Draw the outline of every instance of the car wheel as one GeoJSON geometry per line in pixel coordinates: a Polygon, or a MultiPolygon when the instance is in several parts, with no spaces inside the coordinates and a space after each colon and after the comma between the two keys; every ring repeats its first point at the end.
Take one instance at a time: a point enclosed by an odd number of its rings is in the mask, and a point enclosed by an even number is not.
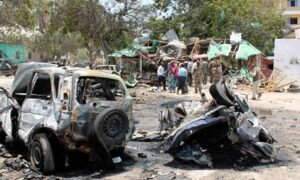
{"type": "Polygon", "coordinates": [[[47,137],[45,134],[35,134],[30,144],[30,160],[32,168],[41,172],[47,173],[55,170],[54,158],[53,155],[52,151],[51,146],[47,137]]]}
{"type": "Polygon", "coordinates": [[[95,128],[95,132],[98,139],[102,139],[104,141],[105,145],[112,146],[117,145],[115,144],[120,144],[124,141],[129,128],[129,121],[127,116],[124,111],[120,109],[110,108],[106,110],[101,114],[97,116],[94,126],[95,128]]]}

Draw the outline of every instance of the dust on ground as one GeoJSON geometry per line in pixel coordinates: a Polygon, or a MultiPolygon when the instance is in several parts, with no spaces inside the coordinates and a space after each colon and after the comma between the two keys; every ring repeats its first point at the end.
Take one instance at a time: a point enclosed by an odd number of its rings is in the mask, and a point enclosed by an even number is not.
{"type": "MultiPolygon", "coordinates": [[[[126,147],[125,153],[122,164],[114,170],[110,171],[99,170],[98,165],[89,164],[86,168],[80,169],[67,169],[63,172],[58,172],[53,176],[43,176],[29,169],[25,159],[16,153],[12,153],[8,158],[6,153],[1,153],[0,164],[0,177],[11,179],[18,179],[34,177],[41,178],[52,178],[56,176],[61,178],[72,179],[100,178],[107,179],[205,179],[289,179],[300,179],[300,120],[300,94],[283,92],[285,93],[264,93],[261,99],[256,101],[249,100],[250,105],[260,118],[262,124],[273,136],[278,142],[277,146],[280,148],[276,162],[271,164],[252,164],[241,166],[230,164],[210,168],[192,163],[183,162],[178,160],[174,160],[173,157],[160,151],[159,147],[161,142],[144,142],[130,141],[126,147]],[[7,162],[9,160],[20,165],[20,169],[15,168],[7,162]]],[[[193,89],[189,89],[190,92],[186,95],[169,94],[166,90],[158,93],[148,91],[148,88],[142,87],[138,87],[129,90],[136,93],[134,108],[134,114],[137,122],[136,126],[136,130],[144,129],[150,131],[154,131],[159,129],[158,112],[159,104],[172,100],[200,100],[200,94],[193,94],[193,89]]],[[[0,86],[9,88],[14,77],[0,77],[0,86]]],[[[236,91],[244,97],[251,97],[251,92],[247,89],[236,91]]],[[[203,88],[206,95],[210,98],[207,85],[203,88]]],[[[2,146],[0,151],[7,151],[2,146]]]]}

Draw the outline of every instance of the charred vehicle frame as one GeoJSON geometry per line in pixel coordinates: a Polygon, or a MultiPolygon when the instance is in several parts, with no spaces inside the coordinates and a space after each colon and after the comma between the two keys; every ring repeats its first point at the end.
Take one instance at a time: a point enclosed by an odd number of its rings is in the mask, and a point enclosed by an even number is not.
{"type": "Polygon", "coordinates": [[[43,172],[48,173],[58,169],[64,168],[67,155],[70,165],[83,160],[82,157],[88,157],[89,153],[94,153],[98,154],[108,168],[113,166],[114,162],[120,161],[119,155],[123,152],[125,145],[130,139],[134,130],[134,126],[132,110],[133,101],[123,81],[119,76],[107,73],[78,68],[57,67],[56,65],[44,63],[24,63],[18,69],[13,84],[9,92],[3,88],[0,89],[0,121],[1,128],[0,133],[1,142],[9,138],[23,143],[28,149],[30,162],[33,168],[43,172]],[[80,157],[77,153],[81,153],[80,157]]]}
{"type": "MultiPolygon", "coordinates": [[[[169,124],[174,128],[173,124],[177,125],[172,132],[163,143],[162,146],[165,152],[170,154],[175,158],[186,161],[193,161],[199,164],[211,166],[218,161],[224,161],[225,156],[238,160],[243,159],[252,159],[261,163],[268,162],[274,162],[276,157],[277,151],[274,144],[276,142],[269,132],[261,125],[257,116],[251,109],[246,101],[238,95],[233,94],[228,85],[226,79],[222,79],[217,83],[212,85],[209,89],[213,99],[204,109],[204,106],[188,110],[183,106],[175,106],[175,116],[171,115],[160,118],[169,124]],[[180,122],[179,128],[176,122],[180,122]]],[[[170,114],[170,111],[164,114],[170,114]]]]}

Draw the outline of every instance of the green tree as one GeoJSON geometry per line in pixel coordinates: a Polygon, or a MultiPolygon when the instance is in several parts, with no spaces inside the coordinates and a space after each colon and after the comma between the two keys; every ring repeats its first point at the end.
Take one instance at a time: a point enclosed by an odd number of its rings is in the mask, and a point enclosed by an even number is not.
{"type": "Polygon", "coordinates": [[[130,36],[124,24],[116,19],[109,13],[106,10],[97,0],[69,0],[61,2],[55,2],[55,9],[52,14],[50,22],[49,31],[50,33],[58,31],[64,33],[79,34],[79,42],[88,50],[90,62],[94,63],[96,57],[99,53],[99,49],[103,50],[106,57],[113,49],[118,49],[127,46],[130,40],[130,36]]]}
{"type": "Polygon", "coordinates": [[[32,13],[32,7],[33,3],[32,0],[0,0],[0,27],[12,27],[19,28],[19,27],[32,29],[35,25],[35,21],[34,16],[32,13]]]}
{"type": "Polygon", "coordinates": [[[178,20],[182,26],[179,30],[179,33],[183,39],[184,37],[197,36],[203,38],[211,37],[220,38],[228,38],[231,32],[233,31],[242,33],[243,38],[249,41],[264,52],[271,52],[273,47],[275,38],[279,38],[283,36],[283,31],[286,27],[285,19],[280,11],[273,5],[274,1],[272,0],[245,0],[241,1],[223,0],[201,0],[197,1],[191,0],[163,0],[161,1],[156,1],[156,7],[163,11],[171,11],[171,17],[178,20]]]}

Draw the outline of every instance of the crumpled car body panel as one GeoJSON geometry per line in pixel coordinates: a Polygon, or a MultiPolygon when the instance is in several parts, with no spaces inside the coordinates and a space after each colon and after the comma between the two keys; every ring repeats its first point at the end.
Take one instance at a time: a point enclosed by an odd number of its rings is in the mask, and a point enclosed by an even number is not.
{"type": "Polygon", "coordinates": [[[187,161],[193,161],[201,165],[205,164],[209,166],[212,166],[214,159],[218,154],[213,154],[217,152],[222,153],[224,148],[230,149],[231,148],[238,151],[242,154],[246,154],[261,162],[273,162],[276,158],[277,150],[273,144],[275,141],[271,135],[264,127],[260,125],[259,120],[255,114],[251,110],[246,101],[236,95],[234,98],[235,105],[233,106],[227,104],[221,105],[215,104],[205,113],[197,117],[193,114],[188,114],[185,118],[182,125],[181,125],[173,131],[162,144],[163,150],[176,158],[187,161]]]}
{"type": "MultiPolygon", "coordinates": [[[[66,148],[72,150],[78,150],[86,153],[94,150],[89,144],[89,130],[93,125],[95,118],[107,108],[119,108],[125,112],[129,121],[129,128],[123,143],[117,146],[124,146],[130,139],[134,130],[134,126],[132,110],[133,101],[123,81],[119,76],[107,73],[78,68],[60,67],[56,65],[44,63],[25,63],[20,65],[16,73],[9,95],[0,94],[0,121],[3,123],[1,127],[9,138],[18,138],[28,145],[33,134],[41,129],[46,129],[52,131],[66,148]],[[89,97],[91,93],[85,83],[82,87],[82,91],[84,102],[78,103],[79,89],[79,82],[80,78],[86,78],[99,80],[103,79],[107,82],[113,84],[117,83],[122,90],[119,91],[120,96],[118,100],[113,99],[105,100],[105,98],[100,100],[96,98],[100,93],[96,88],[93,97],[89,97]],[[33,88],[45,79],[45,74],[49,79],[49,87],[39,87],[41,90],[33,88]],[[9,101],[8,96],[12,97],[20,106],[18,107],[9,101]],[[50,95],[44,96],[42,92],[49,91],[50,95]],[[39,78],[40,74],[44,75],[39,78]],[[95,93],[98,93],[96,97],[95,93]]],[[[102,91],[107,89],[101,86],[102,91]]],[[[115,148],[113,145],[111,148],[115,148]]]]}

